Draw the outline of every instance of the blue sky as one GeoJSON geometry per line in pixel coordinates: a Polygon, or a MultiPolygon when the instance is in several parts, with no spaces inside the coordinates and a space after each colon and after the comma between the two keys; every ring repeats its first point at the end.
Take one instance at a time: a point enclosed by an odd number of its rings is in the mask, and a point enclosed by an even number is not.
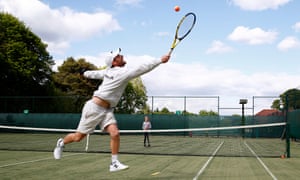
{"type": "MultiPolygon", "coordinates": [[[[194,0],[80,0],[73,1],[66,0],[0,0],[0,11],[8,12],[21,20],[48,45],[48,50],[56,62],[55,70],[67,57],[84,58],[97,66],[104,66],[103,56],[108,51],[121,47],[129,66],[153,58],[158,58],[167,53],[173,39],[176,26],[181,17],[188,12],[194,12],[197,16],[196,26],[188,37],[175,49],[170,62],[161,66],[150,73],[142,77],[149,96],[162,95],[175,96],[220,96],[220,106],[225,107],[236,107],[240,98],[246,98],[250,101],[253,96],[276,96],[291,88],[299,87],[300,83],[300,26],[300,1],[292,0],[208,0],[204,1],[194,0]],[[176,4],[182,8],[178,13],[173,10],[176,4]]],[[[171,105],[170,110],[178,108],[171,105]]],[[[248,106],[253,106],[250,102],[248,106]]],[[[270,106],[269,102],[265,105],[270,106]]]]}

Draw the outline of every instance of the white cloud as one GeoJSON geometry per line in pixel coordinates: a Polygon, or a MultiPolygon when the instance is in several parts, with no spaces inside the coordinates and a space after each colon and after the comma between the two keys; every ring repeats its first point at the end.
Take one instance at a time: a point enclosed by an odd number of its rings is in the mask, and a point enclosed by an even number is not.
{"type": "MultiPolygon", "coordinates": [[[[151,72],[142,76],[143,81],[146,87],[149,96],[187,96],[220,96],[220,107],[239,107],[238,100],[241,98],[247,98],[249,102],[248,106],[251,106],[251,100],[253,96],[278,96],[288,89],[295,87],[295,84],[299,84],[300,75],[289,75],[285,73],[279,72],[275,74],[273,73],[267,73],[259,72],[251,74],[245,74],[239,70],[231,69],[225,69],[206,67],[201,64],[183,64],[170,62],[169,64],[163,64],[151,72]]],[[[172,110],[181,109],[183,100],[180,102],[173,102],[172,106],[172,110]]],[[[190,112],[199,112],[199,106],[189,107],[190,112]]],[[[221,113],[239,113],[239,110],[234,112],[225,111],[221,113]]],[[[271,104],[266,104],[265,108],[269,108],[271,104]]],[[[163,105],[158,107],[164,107],[163,105]]]]}
{"type": "MultiPolygon", "coordinates": [[[[106,66],[105,59],[108,53],[109,52],[101,52],[103,53],[99,53],[97,56],[83,55],[78,55],[74,57],[75,60],[83,58],[88,62],[98,67],[102,67],[106,66]]],[[[57,71],[57,67],[62,65],[64,60],[56,60],[56,64],[53,68],[53,70],[57,71]]]]}
{"type": "Polygon", "coordinates": [[[220,41],[215,40],[215,41],[212,42],[211,46],[206,52],[207,54],[220,53],[224,53],[233,51],[233,48],[229,47],[231,46],[228,46],[222,42],[220,41]]]}
{"type": "Polygon", "coordinates": [[[43,41],[47,42],[49,46],[49,50],[54,50],[50,53],[56,53],[60,54],[68,47],[70,42],[73,41],[85,39],[95,36],[101,35],[115,31],[122,30],[117,20],[113,18],[111,14],[104,12],[96,12],[92,13],[78,12],[71,9],[67,7],[62,7],[58,9],[52,9],[47,5],[40,1],[36,0],[28,0],[24,1],[18,0],[0,0],[0,9],[5,12],[7,12],[15,16],[20,20],[24,22],[35,33],[41,37],[43,41]]]}
{"type": "Polygon", "coordinates": [[[241,8],[242,9],[247,10],[258,11],[270,9],[278,9],[279,7],[284,5],[292,1],[293,0],[229,0],[229,3],[232,4],[233,4],[241,8]]]}
{"type": "Polygon", "coordinates": [[[290,36],[285,38],[277,45],[277,48],[282,51],[288,51],[290,49],[300,48],[300,43],[299,39],[295,37],[290,36]]]}
{"type": "MultiPolygon", "coordinates": [[[[262,72],[257,72],[250,74],[244,74],[242,71],[234,69],[227,69],[211,67],[207,67],[200,63],[195,63],[185,64],[173,62],[171,61],[165,64],[162,64],[151,72],[141,76],[148,90],[148,95],[182,95],[184,96],[188,94],[189,96],[204,95],[236,96],[243,97],[248,96],[279,95],[289,88],[294,88],[296,84],[300,84],[300,77],[295,75],[290,75],[283,72],[274,73],[262,72]]],[[[125,55],[125,59],[128,67],[135,66],[144,61],[147,61],[156,58],[148,55],[139,56],[133,55],[125,55]]],[[[89,62],[99,67],[105,65],[104,58],[105,53],[100,53],[97,57],[81,55],[74,59],[84,58],[89,62]]]]}
{"type": "Polygon", "coordinates": [[[50,52],[52,52],[59,55],[63,55],[66,50],[70,47],[70,43],[69,45],[68,41],[60,41],[56,42],[52,41],[43,41],[48,45],[47,50],[50,52]]]}
{"type": "Polygon", "coordinates": [[[276,38],[278,33],[275,31],[270,30],[268,31],[264,31],[263,29],[259,28],[255,28],[251,29],[247,27],[241,26],[239,26],[234,29],[234,30],[227,38],[233,41],[241,42],[252,45],[267,44],[269,44],[273,42],[276,38]]]}
{"type": "Polygon", "coordinates": [[[300,22],[297,22],[294,26],[293,24],[293,28],[296,32],[300,32],[300,22]]]}
{"type": "Polygon", "coordinates": [[[168,36],[166,37],[170,36],[170,33],[169,32],[159,32],[155,33],[155,36],[160,37],[165,37],[168,36]]]}
{"type": "MultiPolygon", "coordinates": [[[[168,64],[164,64],[148,74],[142,76],[143,81],[147,89],[148,95],[153,96],[157,95],[164,96],[189,96],[220,96],[220,107],[239,107],[238,102],[239,98],[247,98],[249,101],[249,106],[251,106],[251,100],[253,96],[278,96],[288,89],[292,88],[299,83],[300,75],[289,75],[285,73],[278,72],[277,74],[271,73],[264,73],[260,72],[251,74],[245,74],[239,70],[231,69],[221,69],[206,67],[201,64],[185,64],[172,63],[168,64]]],[[[191,107],[188,109],[193,112],[199,112],[199,106],[191,107]]],[[[178,106],[173,109],[179,109],[183,101],[180,103],[172,103],[178,106]]],[[[269,108],[271,104],[266,104],[265,108],[269,108]]],[[[231,114],[240,112],[238,110],[234,112],[230,112],[231,114]]],[[[224,111],[222,114],[229,113],[229,111],[224,111]]]]}
{"type": "Polygon", "coordinates": [[[139,6],[142,1],[143,0],[116,0],[116,4],[119,5],[128,5],[135,6],[139,6]]]}
{"type": "Polygon", "coordinates": [[[293,76],[280,73],[276,74],[268,73],[256,73],[248,75],[241,72],[242,71],[231,69],[222,69],[207,67],[200,64],[186,64],[170,63],[155,69],[155,73],[144,75],[144,78],[149,94],[156,95],[184,95],[188,94],[192,96],[195,95],[209,95],[232,96],[238,96],[242,97],[246,96],[263,95],[278,95],[288,88],[294,86],[295,82],[299,81],[299,76],[293,76]]]}

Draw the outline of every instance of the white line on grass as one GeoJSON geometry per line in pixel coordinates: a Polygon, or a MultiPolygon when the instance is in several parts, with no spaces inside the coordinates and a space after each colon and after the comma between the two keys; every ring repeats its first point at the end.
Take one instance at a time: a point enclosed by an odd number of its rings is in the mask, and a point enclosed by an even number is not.
{"type": "MultiPolygon", "coordinates": [[[[53,159],[53,157],[49,158],[46,158],[34,160],[21,162],[9,164],[3,165],[0,166],[0,168],[2,168],[6,167],[19,165],[24,164],[32,163],[46,160],[53,159]]],[[[74,154],[66,155],[64,157],[76,155],[78,155],[78,153],[74,154]]],[[[82,154],[81,152],[80,154],[82,154]]]]}
{"type": "Polygon", "coordinates": [[[221,147],[223,145],[224,141],[223,140],[220,144],[210,157],[206,162],[202,168],[201,168],[197,174],[193,179],[193,180],[197,180],[198,178],[204,171],[209,164],[210,162],[214,157],[221,147]]]}
{"type": "Polygon", "coordinates": [[[250,147],[245,141],[244,143],[252,153],[257,159],[268,173],[274,180],[278,180],[277,179],[275,176],[270,170],[258,156],[250,147]]]}

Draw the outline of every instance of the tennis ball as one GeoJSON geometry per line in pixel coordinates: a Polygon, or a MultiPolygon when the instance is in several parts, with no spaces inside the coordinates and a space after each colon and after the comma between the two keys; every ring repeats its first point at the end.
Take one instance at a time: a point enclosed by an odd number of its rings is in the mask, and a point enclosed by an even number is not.
{"type": "Polygon", "coordinates": [[[178,12],[180,11],[180,7],[179,6],[175,6],[174,9],[177,13],[178,12]]]}

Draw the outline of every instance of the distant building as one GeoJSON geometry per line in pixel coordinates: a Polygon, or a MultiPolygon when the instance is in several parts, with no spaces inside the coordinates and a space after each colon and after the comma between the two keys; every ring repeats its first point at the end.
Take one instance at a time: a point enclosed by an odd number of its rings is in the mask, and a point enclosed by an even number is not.
{"type": "Polygon", "coordinates": [[[283,114],[283,112],[275,109],[263,109],[263,110],[259,112],[256,114],[254,115],[257,116],[282,116],[283,114]]]}

